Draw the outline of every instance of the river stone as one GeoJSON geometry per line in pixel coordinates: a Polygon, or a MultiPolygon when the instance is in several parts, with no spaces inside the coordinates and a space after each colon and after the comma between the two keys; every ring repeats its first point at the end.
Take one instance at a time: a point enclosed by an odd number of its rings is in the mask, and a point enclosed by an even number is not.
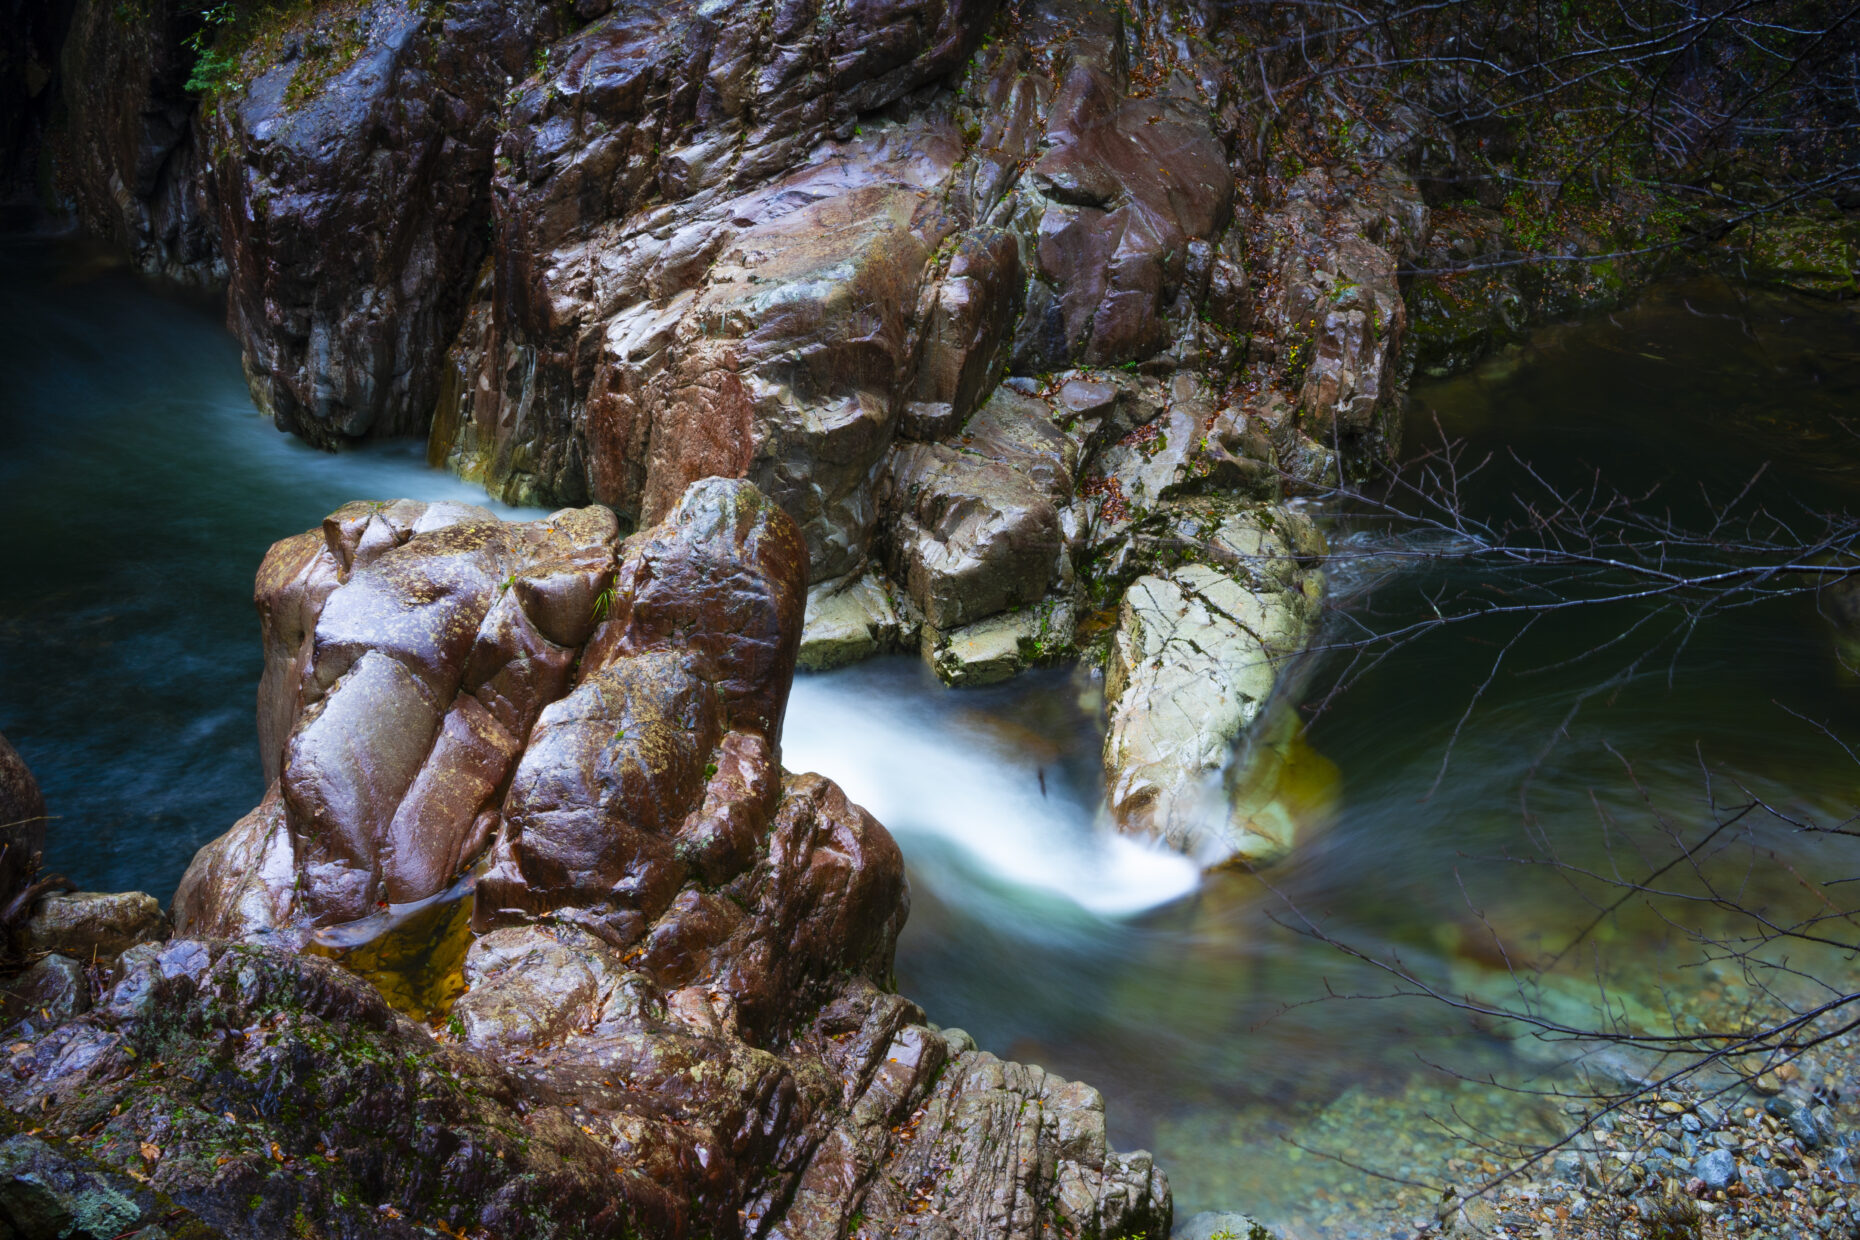
{"type": "Polygon", "coordinates": [[[945,635],[925,627],[924,652],[939,678],[949,685],[960,687],[975,687],[1007,681],[1024,668],[1023,642],[1030,634],[1027,612],[1015,612],[997,616],[956,629],[945,635]]]}
{"type": "Polygon", "coordinates": [[[1724,1149],[1713,1149],[1694,1162],[1694,1172],[1711,1190],[1721,1190],[1727,1188],[1737,1171],[1736,1162],[1731,1152],[1724,1149]]]}
{"type": "Polygon", "coordinates": [[[1788,1126],[1806,1149],[1814,1149],[1822,1143],[1824,1135],[1809,1107],[1796,1107],[1787,1117],[1788,1126]]]}
{"type": "Polygon", "coordinates": [[[1074,610],[1069,601],[1049,599],[1030,607],[1024,607],[943,633],[924,627],[922,653],[943,682],[955,687],[977,687],[1009,679],[1028,666],[1071,649],[1076,627],[1074,610]]]}
{"type": "Polygon", "coordinates": [[[69,956],[52,953],[41,958],[23,972],[7,981],[4,988],[4,1014],[9,1022],[20,1019],[62,1022],[89,1009],[91,1002],[90,986],[82,964],[69,956]]]}
{"type": "Polygon", "coordinates": [[[278,942],[300,947],[307,937],[294,923],[298,885],[294,850],[279,787],[274,781],[264,800],[222,835],[202,846],[186,869],[171,904],[177,934],[235,940],[278,942]]]}
{"type": "Polygon", "coordinates": [[[413,903],[443,891],[488,845],[495,823],[491,810],[542,707],[566,692],[574,658],[613,598],[619,523],[604,507],[559,511],[538,522],[503,523],[473,505],[401,502],[346,504],[314,531],[275,543],[261,567],[255,593],[267,650],[259,697],[261,753],[281,799],[289,866],[303,869],[304,882],[283,889],[275,882],[276,821],[251,821],[202,851],[177,897],[185,925],[226,931],[281,927],[294,918],[324,925],[359,919],[381,903],[413,903]],[[238,871],[242,895],[212,877],[238,871]],[[210,909],[196,897],[207,890],[228,898],[210,909]]]}
{"type": "MultiPolygon", "coordinates": [[[[1122,393],[1120,387],[1108,377],[1097,377],[1083,372],[1066,379],[1057,391],[1055,399],[1058,409],[1069,425],[1080,426],[1092,433],[1101,434],[1110,424],[1122,393]]],[[[1125,427],[1116,433],[1124,433],[1133,428],[1125,427]]]]}
{"type": "Polygon", "coordinates": [[[86,961],[110,962],[134,944],[164,937],[169,927],[160,905],[152,896],[141,892],[109,893],[79,892],[44,896],[21,932],[21,945],[27,953],[51,952],[86,961]]]}
{"type": "Polygon", "coordinates": [[[1134,581],[1124,596],[1105,678],[1110,719],[1103,750],[1111,810],[1121,830],[1151,836],[1210,865],[1266,863],[1283,855],[1292,842],[1264,823],[1230,817],[1222,805],[1217,781],[1238,736],[1259,716],[1278,682],[1283,662],[1301,650],[1316,618],[1317,578],[1300,563],[1312,553],[1315,533],[1304,519],[1280,508],[1224,520],[1208,542],[1223,567],[1194,562],[1134,581]]]}

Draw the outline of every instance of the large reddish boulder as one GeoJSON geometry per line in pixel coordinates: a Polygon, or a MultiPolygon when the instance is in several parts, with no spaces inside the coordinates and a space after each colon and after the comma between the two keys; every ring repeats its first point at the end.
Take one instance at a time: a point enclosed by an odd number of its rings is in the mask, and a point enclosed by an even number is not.
{"type": "MultiPolygon", "coordinates": [[[[909,907],[903,857],[887,830],[827,779],[781,770],[778,745],[803,616],[809,553],[800,525],[748,481],[711,478],[691,484],[662,522],[621,542],[611,512],[597,507],[509,525],[457,505],[347,505],[314,534],[279,542],[258,577],[267,659],[259,716],[276,779],[263,804],[198,855],[174,900],[178,942],[126,954],[123,980],[92,1013],[22,1047],[11,1104],[40,1106],[55,1130],[80,1120],[53,1096],[121,1099],[148,1086],[136,1060],[115,1053],[183,1025],[220,1044],[297,993],[315,1014],[319,1040],[291,1053],[293,1080],[312,1080],[323,1055],[430,1065],[380,1086],[446,1123],[513,1133],[564,1162],[549,1181],[575,1201],[606,1194],[594,1234],[842,1237],[861,1214],[913,1236],[926,1216],[969,1217],[985,1234],[1036,1240],[1053,1218],[1076,1233],[1166,1237],[1169,1191],[1146,1155],[1117,1155],[1105,1144],[1099,1095],[979,1052],[889,991],[895,943],[909,907]],[[458,1046],[421,1050],[423,1031],[335,983],[327,967],[279,949],[338,955],[458,1046]],[[888,1188],[908,1169],[916,1196],[888,1188]],[[196,937],[263,945],[231,950],[196,937]]],[[[414,1203],[459,1230],[501,1229],[537,1183],[527,1155],[455,1181],[418,1142],[375,1177],[389,1201],[414,1203]]],[[[357,1117],[348,1094],[318,1087],[327,1115],[261,1114],[260,1147],[323,1151],[338,1179],[351,1173],[357,1117]]],[[[215,1223],[233,1214],[228,1193],[199,1185],[200,1168],[178,1163],[171,1178],[215,1223]]],[[[218,1130],[189,1087],[171,1084],[159,1097],[186,1132],[218,1130]]],[[[265,1053],[242,1041],[230,1053],[241,1072],[262,1070],[265,1053]]],[[[340,1202],[319,1188],[307,1195],[341,1218],[340,1202]]],[[[411,1140],[382,1118],[383,1140],[411,1140]]]]}

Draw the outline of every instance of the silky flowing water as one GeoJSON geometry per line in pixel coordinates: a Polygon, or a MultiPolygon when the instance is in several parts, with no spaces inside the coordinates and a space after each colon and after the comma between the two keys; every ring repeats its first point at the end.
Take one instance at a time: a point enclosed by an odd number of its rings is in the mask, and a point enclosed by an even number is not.
{"type": "MultiPolygon", "coordinates": [[[[1551,1132],[1561,1109],[1476,1079],[1556,1085],[1572,1078],[1547,1048],[1427,1003],[1327,997],[1377,989],[1375,975],[1297,927],[1304,922],[1465,990],[1502,980],[1495,944],[1553,945],[1585,916],[1553,873],[1493,859],[1554,843],[1572,858],[1601,856],[1597,805],[1629,823],[1642,810],[1620,771],[1628,761],[1654,803],[1676,814],[1699,812],[1703,764],[1804,812],[1838,815],[1860,786],[1860,769],[1794,713],[1860,737],[1860,694],[1810,598],[1712,617],[1679,655],[1568,711],[1619,659],[1551,666],[1621,631],[1639,612],[1580,612],[1542,629],[1482,694],[1441,776],[1444,748],[1510,630],[1473,625],[1408,646],[1359,679],[1293,743],[1285,795],[1303,831],[1295,857],[1262,881],[1230,876],[1202,883],[1191,864],[1106,834],[1100,796],[1101,684],[1083,672],[1048,668],[991,689],[948,692],[906,657],[798,680],[784,742],[785,764],[834,776],[900,838],[912,872],[913,912],[899,949],[898,983],[941,1024],[966,1028],[984,1048],[1099,1085],[1117,1144],[1151,1148],[1173,1178],[1180,1217],[1208,1208],[1246,1209],[1300,1237],[1378,1234],[1431,1208],[1431,1192],[1365,1173],[1430,1184],[1480,1161],[1469,1134],[1527,1141],[1551,1132]]],[[[424,464],[417,444],[324,455],[279,434],[251,406],[216,306],[149,287],[82,250],[39,240],[0,246],[0,726],[37,771],[53,815],[48,863],[87,887],[171,893],[189,857],[262,795],[252,711],[260,658],[249,588],[263,549],[351,498],[484,498],[424,464]]],[[[1769,460],[1760,493],[1774,504],[1860,505],[1860,446],[1841,420],[1860,407],[1860,318],[1842,308],[1688,287],[1582,325],[1552,330],[1468,377],[1417,385],[1407,422],[1411,447],[1446,432],[1482,451],[1512,448],[1555,478],[1600,466],[1624,488],[1658,483],[1682,513],[1701,487],[1729,495],[1769,460]]],[[[1736,989],[1651,918],[1625,919],[1600,934],[1621,993],[1721,996],[1736,989]]],[[[1386,623],[1423,615],[1423,596],[1397,575],[1370,595],[1386,623]]],[[[1340,673],[1337,657],[1315,666],[1292,710],[1315,702],[1340,673]]],[[[1500,503],[1513,474],[1469,489],[1472,508],[1500,503]]],[[[1594,999],[1573,984],[1551,998],[1578,1012],[1594,999]]],[[[1362,570],[1335,570],[1346,610],[1354,587],[1362,570]]],[[[1777,846],[1817,859],[1778,832],[1777,846]]],[[[1333,528],[1341,547],[1366,536],[1333,528]]]]}

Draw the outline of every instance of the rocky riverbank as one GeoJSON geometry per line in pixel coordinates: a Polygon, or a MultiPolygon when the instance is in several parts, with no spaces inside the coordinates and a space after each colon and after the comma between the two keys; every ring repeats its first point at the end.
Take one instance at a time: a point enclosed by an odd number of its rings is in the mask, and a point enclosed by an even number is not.
{"type": "Polygon", "coordinates": [[[368,436],[426,434],[431,456],[513,502],[606,504],[628,529],[660,520],[695,479],[748,477],[798,522],[808,549],[811,629],[801,659],[820,667],[888,648],[913,647],[951,684],[984,684],[1077,653],[1112,662],[1119,716],[1104,757],[1118,822],[1218,862],[1263,862],[1293,841],[1259,841],[1197,803],[1311,631],[1321,540],[1281,506],[1289,491],[1388,450],[1406,315],[1395,273],[1428,216],[1411,180],[1387,160],[1266,185],[1252,174],[1244,66],[1220,53],[1246,33],[1222,5],[904,0],[854,12],[810,1],[775,19],[695,4],[423,7],[385,0],[294,7],[234,2],[207,14],[159,0],[143,9],[76,4],[55,78],[68,112],[44,137],[55,198],[90,231],[121,243],[145,270],[223,286],[254,398],[285,429],[327,446],[368,436]],[[1188,640],[1209,651],[1210,706],[1195,737],[1168,736],[1150,679],[1188,640]],[[1227,602],[1183,618],[1196,635],[1169,639],[1158,608],[1219,595],[1227,602]]]}
{"type": "MultiPolygon", "coordinates": [[[[7,1143],[13,1157],[55,1160],[73,1184],[135,1182],[229,1236],[484,1235],[1167,1236],[1170,1190],[1146,1154],[1111,1151],[1096,1091],[978,1051],[964,1033],[940,1030],[890,986],[891,954],[908,906],[900,854],[886,831],[824,779],[781,771],[778,746],[806,591],[806,548],[797,524],[748,483],[712,480],[693,485],[665,521],[623,542],[607,509],[566,510],[532,524],[507,524],[462,504],[355,504],[268,555],[257,582],[267,658],[259,714],[272,790],[248,818],[201,851],[175,898],[173,932],[149,896],[55,896],[43,902],[20,939],[36,961],[14,984],[5,1104],[33,1128],[7,1143]]],[[[78,1212],[77,1190],[52,1185],[44,1208],[78,1212]]]]}
{"type": "MultiPolygon", "coordinates": [[[[1729,1073],[1648,1093],[1597,1117],[1540,1159],[1504,1168],[1474,1154],[1458,1163],[1464,1181],[1412,1222],[1413,1234],[1467,1237],[1534,1236],[1560,1240],[1662,1240],[1673,1238],[1777,1240],[1860,1235],[1860,1176],[1853,1162],[1860,1140],[1855,1048],[1850,1034],[1745,1081],[1729,1073]],[[1494,1170],[1511,1173],[1497,1188],[1489,1187],[1494,1170]]],[[[1584,1104],[1573,1102],[1567,1108],[1578,1119],[1589,1113],[1584,1104]]]]}
{"type": "Polygon", "coordinates": [[[1586,216],[1530,228],[1482,180],[1503,150],[1441,118],[1358,91],[1267,110],[1269,64],[1233,49],[1275,46],[1272,15],[1193,0],[893,0],[855,10],[816,0],[769,14],[690,3],[420,6],[402,0],[126,6],[79,0],[43,86],[65,106],[12,141],[41,150],[54,203],[152,273],[223,287],[254,400],[283,428],[326,447],[387,434],[425,436],[430,457],[514,503],[607,505],[628,530],[660,520],[697,478],[747,477],[800,525],[810,564],[803,666],[826,667],[887,649],[915,649],[951,685],[989,684],[1039,662],[1081,657],[1104,665],[1114,709],[1103,760],[1114,820],[1213,864],[1263,865],[1295,847],[1288,828],[1223,804],[1222,771],[1315,628],[1323,543],[1284,502],[1388,455],[1406,376],[1462,369],[1534,321],[1610,304],[1652,268],[1623,261],[1519,265],[1532,254],[1592,255],[1630,243],[1586,216]],[[1158,704],[1189,683],[1206,699],[1185,717],[1158,704]]]}

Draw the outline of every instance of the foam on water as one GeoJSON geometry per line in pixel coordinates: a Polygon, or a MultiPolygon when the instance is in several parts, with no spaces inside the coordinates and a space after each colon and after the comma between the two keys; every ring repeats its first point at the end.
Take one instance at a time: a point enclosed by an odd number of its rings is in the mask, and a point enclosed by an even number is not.
{"type": "Polygon", "coordinates": [[[1001,882],[1063,895],[1093,913],[1111,917],[1133,914],[1179,898],[1197,887],[1197,865],[1181,855],[1144,845],[1107,829],[1100,804],[1041,764],[1039,756],[989,728],[978,714],[963,709],[962,694],[890,668],[865,668],[797,677],[781,744],[785,767],[828,775],[891,830],[909,854],[913,840],[935,840],[959,849],[972,865],[1001,882]]]}

